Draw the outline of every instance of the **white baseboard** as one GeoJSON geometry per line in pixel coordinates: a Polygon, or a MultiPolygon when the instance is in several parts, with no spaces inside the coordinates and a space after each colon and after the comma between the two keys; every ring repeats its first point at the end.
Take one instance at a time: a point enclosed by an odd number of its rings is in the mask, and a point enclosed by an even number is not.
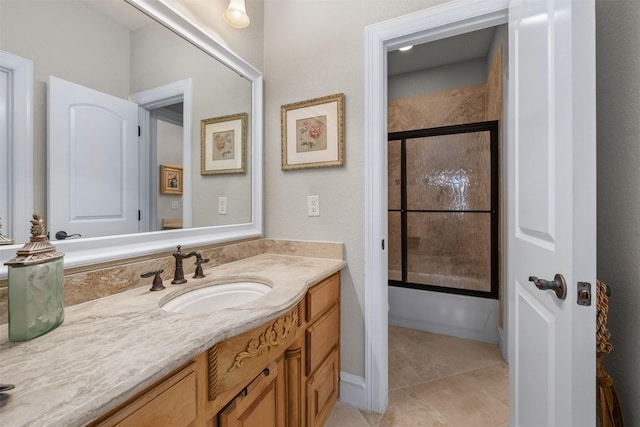
{"type": "Polygon", "coordinates": [[[367,409],[367,394],[365,381],[363,377],[350,374],[345,372],[340,372],[340,396],[339,400],[361,409],[367,409]]]}
{"type": "Polygon", "coordinates": [[[389,324],[426,331],[496,344],[499,340],[498,331],[498,320],[499,304],[498,300],[397,287],[389,287],[389,324]]]}
{"type": "Polygon", "coordinates": [[[503,328],[502,327],[498,327],[498,346],[500,350],[502,356],[504,360],[508,363],[508,348],[504,333],[505,333],[503,328]]]}

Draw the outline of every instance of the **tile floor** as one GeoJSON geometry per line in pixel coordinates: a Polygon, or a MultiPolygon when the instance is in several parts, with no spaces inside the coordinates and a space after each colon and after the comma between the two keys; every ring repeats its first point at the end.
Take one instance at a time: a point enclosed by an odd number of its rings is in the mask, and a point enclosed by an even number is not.
{"type": "Polygon", "coordinates": [[[351,427],[392,426],[396,427],[439,426],[474,427],[497,427],[508,426],[509,416],[509,389],[508,366],[503,360],[496,345],[394,326],[389,327],[389,408],[383,415],[360,410],[338,401],[325,427],[351,427]]]}

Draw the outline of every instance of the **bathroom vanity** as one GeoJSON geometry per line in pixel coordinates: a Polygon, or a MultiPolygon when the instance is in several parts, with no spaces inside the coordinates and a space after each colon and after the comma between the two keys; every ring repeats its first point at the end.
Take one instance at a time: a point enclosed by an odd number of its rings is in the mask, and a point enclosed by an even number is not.
{"type": "Polygon", "coordinates": [[[22,343],[6,343],[6,325],[0,326],[0,357],[3,361],[0,371],[1,381],[16,384],[16,388],[0,414],[5,425],[197,425],[218,426],[255,425],[251,420],[258,416],[263,425],[315,426],[324,424],[338,396],[340,324],[340,270],[345,266],[342,260],[271,254],[262,254],[205,270],[206,279],[190,279],[186,285],[172,285],[166,280],[164,291],[150,293],[147,286],[67,308],[65,323],[56,330],[35,340],[22,343]],[[191,289],[239,280],[253,280],[269,284],[271,291],[253,301],[210,313],[172,313],[160,307],[175,296],[191,289]]]}

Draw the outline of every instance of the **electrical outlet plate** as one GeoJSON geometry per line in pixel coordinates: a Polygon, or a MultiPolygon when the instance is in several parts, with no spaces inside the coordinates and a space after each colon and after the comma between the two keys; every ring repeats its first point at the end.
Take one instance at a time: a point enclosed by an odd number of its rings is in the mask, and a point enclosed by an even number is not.
{"type": "Polygon", "coordinates": [[[308,216],[320,216],[319,201],[319,197],[318,195],[314,195],[312,196],[308,196],[308,216]]]}

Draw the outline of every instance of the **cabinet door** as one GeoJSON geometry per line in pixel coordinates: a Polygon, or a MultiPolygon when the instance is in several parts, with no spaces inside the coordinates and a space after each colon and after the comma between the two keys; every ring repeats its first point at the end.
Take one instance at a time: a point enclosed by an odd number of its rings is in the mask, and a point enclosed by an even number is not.
{"type": "Polygon", "coordinates": [[[272,364],[264,371],[219,413],[219,427],[282,427],[285,423],[285,409],[284,376],[278,371],[282,371],[283,358],[272,364]]]}
{"type": "Polygon", "coordinates": [[[306,334],[307,357],[306,360],[306,375],[311,375],[326,358],[330,351],[339,344],[340,336],[340,305],[335,305],[326,314],[307,329],[306,334]]]}
{"type": "Polygon", "coordinates": [[[335,347],[327,358],[313,375],[308,379],[306,388],[307,402],[307,423],[308,427],[323,426],[327,419],[338,397],[339,389],[339,353],[335,347]]]}

